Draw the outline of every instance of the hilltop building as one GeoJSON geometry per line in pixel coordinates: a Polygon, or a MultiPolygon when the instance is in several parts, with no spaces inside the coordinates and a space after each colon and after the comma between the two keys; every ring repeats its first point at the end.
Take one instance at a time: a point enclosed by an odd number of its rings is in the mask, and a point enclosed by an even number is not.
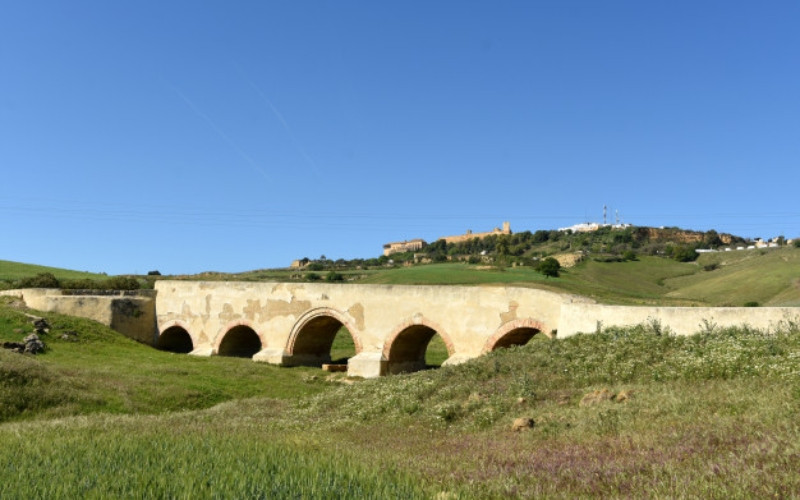
{"type": "Polygon", "coordinates": [[[416,239],[399,242],[391,242],[383,245],[383,255],[388,256],[392,254],[397,253],[421,250],[427,243],[422,239],[416,239]]]}
{"type": "Polygon", "coordinates": [[[476,238],[482,239],[492,235],[508,235],[512,234],[510,227],[510,223],[506,221],[507,222],[503,222],[502,229],[496,228],[489,232],[474,233],[469,229],[464,235],[448,236],[438,238],[448,243],[459,243],[476,238]]]}
{"type": "Polygon", "coordinates": [[[598,230],[602,227],[610,227],[613,229],[624,229],[632,226],[629,224],[603,224],[586,222],[574,225],[569,227],[559,228],[558,231],[563,232],[570,231],[574,233],[594,232],[598,230]]]}

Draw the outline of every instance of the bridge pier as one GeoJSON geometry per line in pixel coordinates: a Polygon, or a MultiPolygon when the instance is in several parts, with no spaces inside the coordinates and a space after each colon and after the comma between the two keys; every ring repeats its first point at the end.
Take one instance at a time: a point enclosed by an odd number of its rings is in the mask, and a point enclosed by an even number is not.
{"type": "Polygon", "coordinates": [[[210,344],[201,344],[193,349],[189,354],[195,356],[208,357],[216,355],[217,353],[213,346],[210,344]]]}
{"type": "Polygon", "coordinates": [[[453,354],[447,359],[442,363],[442,366],[455,365],[461,364],[475,358],[477,356],[472,356],[464,354],[453,354]]]}
{"type": "Polygon", "coordinates": [[[375,378],[387,374],[387,361],[383,356],[381,352],[363,352],[351,357],[348,361],[348,377],[375,378]]]}
{"type": "MultiPolygon", "coordinates": [[[[264,362],[281,366],[319,366],[330,361],[330,356],[292,355],[281,348],[266,348],[252,357],[255,362],[264,362]]],[[[347,364],[348,368],[347,372],[349,377],[375,378],[386,374],[387,363],[380,352],[362,352],[350,358],[347,364]]]]}
{"type": "Polygon", "coordinates": [[[271,364],[282,366],[288,366],[287,362],[291,357],[283,348],[266,348],[255,354],[252,359],[257,362],[265,362],[271,364]]]}

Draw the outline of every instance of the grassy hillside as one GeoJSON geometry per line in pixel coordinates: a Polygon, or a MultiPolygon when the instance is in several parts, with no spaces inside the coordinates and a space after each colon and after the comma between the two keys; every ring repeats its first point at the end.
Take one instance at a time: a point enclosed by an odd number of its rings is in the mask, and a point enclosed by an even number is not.
{"type": "MultiPolygon", "coordinates": [[[[800,406],[800,327],[790,324],[773,336],[742,329],[708,332],[692,337],[675,337],[643,327],[555,340],[537,337],[525,347],[501,350],[462,365],[341,385],[318,370],[277,368],[234,358],[200,358],[162,353],[126,339],[94,322],[47,314],[53,328],[45,338],[50,350],[35,357],[0,351],[0,467],[4,472],[0,498],[134,497],[407,498],[552,498],[640,496],[738,498],[787,497],[800,490],[800,430],[795,423],[800,406]],[[521,417],[532,419],[534,426],[514,433],[510,423],[521,417]],[[77,343],[59,339],[66,331],[77,331],[77,343]]],[[[0,339],[16,340],[31,328],[26,313],[5,300],[0,305],[0,339]]]]}
{"type": "MultiPolygon", "coordinates": [[[[669,258],[641,255],[636,260],[617,262],[605,262],[590,256],[575,266],[562,270],[558,278],[547,278],[530,266],[505,267],[454,262],[365,269],[338,270],[342,283],[386,284],[507,285],[534,287],[583,295],[605,303],[634,304],[737,306],[755,303],[759,305],[800,306],[800,248],[784,247],[779,249],[738,251],[704,254],[695,262],[678,262],[669,258]]],[[[105,276],[0,261],[0,289],[10,281],[33,276],[43,271],[51,272],[63,280],[91,279],[99,282],[109,279],[105,276]]],[[[310,271],[276,269],[252,271],[238,274],[212,273],[180,277],[186,279],[264,281],[307,281],[310,271]]],[[[324,279],[326,272],[315,273],[324,279]]]]}
{"type": "Polygon", "coordinates": [[[697,266],[708,270],[673,279],[668,279],[665,284],[674,290],[668,293],[667,297],[680,297],[716,305],[725,305],[740,306],[748,302],[756,302],[761,305],[782,306],[800,306],[800,248],[783,248],[781,249],[707,254],[698,259],[697,266]]]}
{"type": "Polygon", "coordinates": [[[0,260],[0,283],[15,281],[23,278],[32,277],[38,274],[45,273],[51,273],[59,279],[70,280],[95,279],[104,279],[108,277],[104,274],[101,274],[69,270],[38,265],[21,263],[9,261],[0,260]]]}
{"type": "MultiPolygon", "coordinates": [[[[287,370],[238,358],[180,356],[146,347],[90,320],[47,313],[52,330],[42,338],[49,350],[41,356],[23,356],[0,348],[0,421],[36,417],[49,417],[97,413],[157,413],[187,409],[205,408],[231,399],[258,396],[267,396],[280,399],[316,392],[321,389],[312,383],[298,382],[298,378],[309,375],[310,369],[298,368],[287,370]],[[264,379],[270,379],[273,383],[265,384],[264,379]]],[[[32,331],[31,318],[7,298],[0,297],[0,342],[19,342],[32,331]]]]}
{"type": "Polygon", "coordinates": [[[558,278],[548,278],[527,266],[505,268],[457,263],[432,264],[395,268],[374,272],[356,281],[360,283],[403,284],[504,285],[529,286],[583,295],[605,303],[683,305],[740,306],[756,301],[759,305],[800,305],[800,249],[787,247],[781,249],[741,251],[705,254],[695,262],[679,262],[661,257],[641,256],[634,261],[616,262],[601,262],[591,259],[586,259],[574,267],[563,269],[558,278]]]}

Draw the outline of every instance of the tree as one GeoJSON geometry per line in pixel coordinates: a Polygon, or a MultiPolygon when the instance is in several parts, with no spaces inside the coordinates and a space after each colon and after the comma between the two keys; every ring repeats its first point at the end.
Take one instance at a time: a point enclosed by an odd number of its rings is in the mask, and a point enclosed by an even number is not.
{"type": "Polygon", "coordinates": [[[555,258],[551,257],[547,257],[539,262],[536,268],[537,272],[539,272],[547,277],[558,277],[561,266],[559,262],[555,258]]]}
{"type": "Polygon", "coordinates": [[[673,259],[679,262],[690,262],[696,260],[699,256],[699,255],[694,248],[685,245],[681,245],[673,248],[671,255],[673,259]]]}

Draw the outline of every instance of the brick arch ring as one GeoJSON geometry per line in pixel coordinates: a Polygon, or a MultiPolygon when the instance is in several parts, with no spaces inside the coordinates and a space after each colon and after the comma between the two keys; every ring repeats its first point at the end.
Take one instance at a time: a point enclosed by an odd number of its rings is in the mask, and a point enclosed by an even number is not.
{"type": "Polygon", "coordinates": [[[454,356],[455,351],[455,347],[449,335],[436,323],[425,318],[420,315],[405,321],[393,330],[392,334],[388,337],[384,344],[382,355],[383,359],[389,360],[389,356],[392,346],[399,336],[409,327],[422,325],[435,331],[441,337],[445,344],[448,351],[448,357],[454,356]]]}
{"type": "Polygon", "coordinates": [[[532,318],[526,318],[513,320],[500,326],[490,338],[486,342],[480,354],[486,354],[492,351],[499,340],[503,338],[507,334],[515,329],[524,328],[528,328],[535,329],[549,337],[550,337],[543,323],[532,318]]]}
{"type": "MultiPolygon", "coordinates": [[[[158,338],[160,338],[162,334],[171,328],[178,327],[184,330],[189,336],[192,342],[193,348],[197,346],[197,340],[194,335],[190,329],[189,325],[185,322],[181,320],[171,320],[164,324],[162,328],[158,332],[158,338]]],[[[156,343],[159,341],[156,339],[156,343]]]]}
{"type": "Polygon", "coordinates": [[[292,328],[287,342],[286,351],[290,355],[294,354],[295,345],[300,333],[308,323],[319,317],[330,317],[338,321],[347,328],[353,341],[356,355],[362,351],[362,342],[350,319],[344,314],[337,310],[325,307],[320,307],[309,310],[300,316],[292,328]]]}
{"type": "Polygon", "coordinates": [[[219,353],[219,348],[225,336],[233,329],[240,326],[244,326],[250,328],[258,337],[263,350],[266,346],[262,336],[251,321],[247,320],[243,320],[234,320],[228,323],[218,330],[214,341],[213,348],[215,353],[219,353]]]}

